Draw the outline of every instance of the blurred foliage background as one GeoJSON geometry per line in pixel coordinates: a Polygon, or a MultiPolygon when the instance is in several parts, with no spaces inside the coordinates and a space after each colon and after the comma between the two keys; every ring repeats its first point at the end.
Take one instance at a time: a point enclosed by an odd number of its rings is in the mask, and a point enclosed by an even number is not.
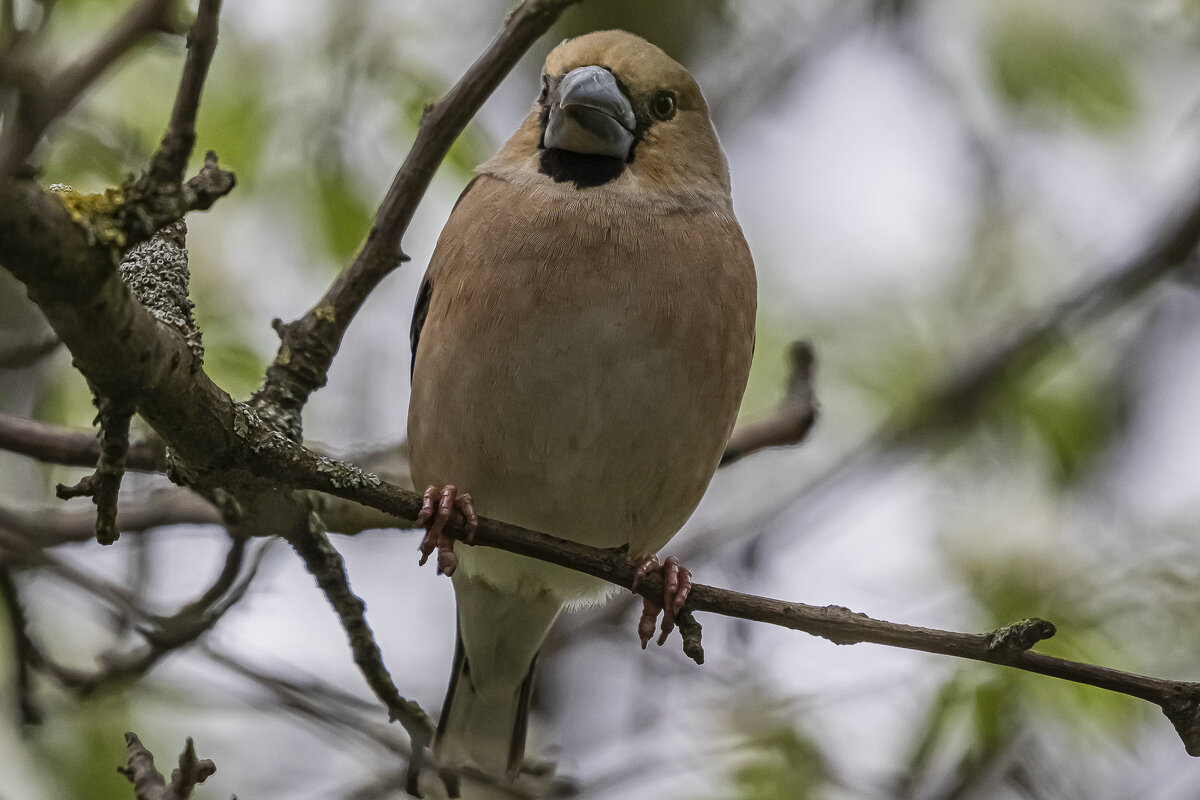
{"type": "MultiPolygon", "coordinates": [[[[1200,177],[1200,4],[1190,0],[667,0],[584,0],[528,56],[454,147],[404,241],[413,258],[368,301],[305,420],[309,438],[343,450],[402,440],[406,422],[409,315],[416,287],[446,214],[474,167],[513,131],[535,93],[541,58],[562,37],[619,26],[654,40],[699,76],[731,162],[737,210],[758,261],[761,289],[757,356],[743,417],[767,415],[780,395],[787,342],[808,337],[817,348],[822,421],[806,446],[761,454],[721,472],[695,518],[672,545],[701,581],[933,627],[980,631],[1037,614],[1059,625],[1045,652],[1166,677],[1200,680],[1200,424],[1200,305],[1194,264],[1092,323],[1063,328],[1048,355],[1002,375],[978,404],[932,409],[930,392],[1027,321],[1053,319],[1059,300],[1148,247],[1200,177]]],[[[591,798],[1175,798],[1200,796],[1200,770],[1155,709],[1124,697],[1007,670],[866,645],[850,648],[763,626],[704,618],[708,664],[698,669],[676,649],[637,651],[634,604],[628,598],[563,619],[544,652],[531,751],[558,763],[560,792],[591,798]]],[[[490,41],[508,6],[491,0],[334,1],[226,3],[219,47],[201,110],[197,160],[209,148],[239,175],[237,191],[188,223],[194,297],[211,375],[237,398],[253,392],[276,346],[269,320],[300,315],[354,253],[429,100],[440,95],[490,41]]],[[[337,622],[288,548],[268,546],[249,594],[201,644],[174,655],[145,677],[81,697],[34,676],[42,723],[20,726],[11,634],[0,637],[0,799],[132,797],[115,770],[130,728],[168,765],[189,734],[220,769],[197,797],[381,798],[402,796],[402,743],[356,673],[337,622]]],[[[222,531],[177,525],[126,537],[113,547],[56,547],[52,564],[12,571],[33,635],[61,660],[84,668],[136,638],[88,585],[124,586],[147,613],[164,613],[197,595],[221,566],[222,531]]],[[[99,191],[142,165],[164,129],[183,57],[182,39],[149,43],[103,79],[38,152],[44,180],[99,191]]],[[[436,712],[448,673],[453,637],[451,587],[415,564],[416,535],[382,532],[336,539],[400,689],[436,712]]],[[[85,427],[94,413],[84,383],[61,348],[33,364],[0,371],[0,410],[85,427]]],[[[12,2],[17,26],[44,29],[44,61],[60,66],[86,50],[123,5],[103,0],[12,2]]],[[[0,508],[47,515],[62,513],[52,487],[83,474],[0,453],[0,508]]],[[[14,280],[0,271],[0,339],[25,343],[48,332],[14,280]]],[[[131,475],[126,492],[146,492],[162,482],[131,475]]]]}

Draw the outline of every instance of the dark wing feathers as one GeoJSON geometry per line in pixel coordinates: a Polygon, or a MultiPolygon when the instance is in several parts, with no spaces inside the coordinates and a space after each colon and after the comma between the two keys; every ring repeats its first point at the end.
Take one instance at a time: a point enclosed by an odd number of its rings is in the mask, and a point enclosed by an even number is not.
{"type": "Polygon", "coordinates": [[[415,362],[420,335],[429,311],[433,286],[430,279],[427,275],[422,283],[418,292],[410,328],[410,341],[412,354],[410,364],[410,382],[415,366],[415,362]]]}
{"type": "MultiPolygon", "coordinates": [[[[418,292],[415,304],[410,330],[411,359],[410,364],[410,382],[415,366],[415,361],[420,335],[429,311],[433,288],[432,280],[427,272],[418,292]]],[[[451,215],[475,185],[480,176],[476,175],[466,186],[452,208],[451,215]]]]}

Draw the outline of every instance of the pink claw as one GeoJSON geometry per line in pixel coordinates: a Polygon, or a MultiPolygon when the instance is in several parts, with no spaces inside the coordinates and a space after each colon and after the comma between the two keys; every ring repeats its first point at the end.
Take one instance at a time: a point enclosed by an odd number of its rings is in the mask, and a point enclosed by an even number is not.
{"type": "Polygon", "coordinates": [[[454,539],[444,532],[456,508],[465,517],[466,542],[471,543],[478,525],[478,518],[473,506],[473,500],[469,493],[459,494],[454,484],[447,484],[440,491],[433,485],[428,486],[423,494],[421,509],[416,519],[417,526],[427,527],[427,531],[419,546],[421,556],[420,565],[424,565],[434,550],[438,551],[438,574],[452,575],[457,568],[458,560],[454,550],[454,539]]]}
{"type": "Polygon", "coordinates": [[[692,586],[691,573],[673,556],[668,557],[661,566],[656,556],[651,556],[641,563],[635,571],[632,586],[635,591],[646,576],[654,572],[660,572],[663,582],[663,597],[661,605],[649,599],[644,599],[643,611],[638,626],[638,633],[644,650],[654,636],[658,613],[663,612],[660,635],[657,641],[658,646],[663,645],[670,633],[675,627],[675,621],[678,614],[682,610],[692,586]]]}

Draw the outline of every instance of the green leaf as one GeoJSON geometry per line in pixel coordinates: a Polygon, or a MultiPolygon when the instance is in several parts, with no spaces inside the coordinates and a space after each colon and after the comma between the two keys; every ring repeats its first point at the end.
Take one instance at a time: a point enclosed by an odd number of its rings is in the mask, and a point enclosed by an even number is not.
{"type": "Polygon", "coordinates": [[[781,725],[761,731],[756,740],[751,743],[751,757],[732,772],[731,779],[736,797],[740,800],[804,800],[815,796],[815,790],[826,781],[827,767],[821,753],[814,743],[793,728],[781,725]]]}
{"type": "Polygon", "coordinates": [[[772,414],[780,403],[788,374],[788,361],[787,354],[790,343],[786,337],[796,333],[794,321],[761,308],[757,320],[754,356],[746,390],[739,413],[739,421],[749,422],[765,418],[772,414]]]}
{"type": "Polygon", "coordinates": [[[737,749],[740,756],[729,777],[733,800],[805,800],[817,796],[820,789],[828,786],[830,775],[829,766],[818,743],[796,727],[799,715],[785,702],[768,694],[763,688],[752,683],[738,694],[729,715],[728,726],[740,739],[737,749]]]}
{"type": "Polygon", "coordinates": [[[1002,97],[1015,107],[1023,109],[1045,109],[1062,114],[1096,130],[1105,131],[1124,127],[1132,121],[1137,107],[1136,91],[1125,58],[1116,48],[1098,39],[1079,27],[1040,13],[1013,13],[997,23],[987,47],[992,81],[1002,97]]]}
{"type": "Polygon", "coordinates": [[[96,414],[91,394],[83,377],[66,362],[56,360],[50,369],[50,373],[38,389],[31,416],[50,423],[75,427],[90,427],[96,414]]]}
{"type": "Polygon", "coordinates": [[[206,336],[204,340],[205,348],[205,369],[215,382],[236,398],[248,397],[261,383],[265,365],[263,357],[248,346],[230,336],[206,336]]]}
{"type": "Polygon", "coordinates": [[[278,110],[273,110],[264,100],[264,88],[261,81],[262,66],[254,61],[255,54],[226,47],[224,41],[222,55],[216,62],[206,88],[197,123],[197,140],[192,162],[202,161],[205,151],[215,151],[223,165],[237,172],[240,193],[253,189],[260,172],[258,168],[266,140],[277,121],[278,110]]]}
{"type": "Polygon", "coordinates": [[[124,146],[114,137],[107,136],[107,123],[102,121],[84,120],[82,124],[65,124],[51,147],[44,152],[43,172],[50,180],[69,184],[81,191],[99,191],[106,187],[119,185],[130,168],[129,164],[136,160],[133,154],[138,150],[124,146]]]}
{"type": "Polygon", "coordinates": [[[580,3],[568,8],[556,25],[550,47],[564,37],[573,37],[593,31],[614,28],[630,31],[653,42],[677,59],[684,61],[704,32],[729,23],[732,18],[729,0],[664,0],[648,3],[643,0],[610,0],[604,3],[580,3]]]}
{"type": "Polygon", "coordinates": [[[1085,475],[1086,470],[1104,450],[1121,424],[1122,414],[1121,396],[1108,369],[1077,348],[1059,347],[1030,369],[1009,378],[996,387],[988,401],[989,418],[1000,432],[1025,448],[1026,457],[1040,462],[1049,477],[1065,486],[1085,475]]]}
{"type": "Polygon", "coordinates": [[[316,205],[314,212],[324,238],[324,242],[336,264],[345,263],[358,249],[371,225],[374,210],[372,205],[358,188],[346,170],[334,166],[320,170],[317,176],[315,197],[316,205]]]}
{"type": "Polygon", "coordinates": [[[132,797],[131,784],[115,769],[125,762],[124,732],[132,729],[127,695],[120,693],[107,695],[84,704],[57,708],[43,727],[37,731],[31,747],[42,773],[53,778],[54,797],[64,800],[89,800],[95,798],[115,798],[132,797]]]}
{"type": "MultiPolygon", "coordinates": [[[[1105,601],[1106,577],[1089,555],[1066,548],[1064,539],[1055,539],[1051,529],[1060,519],[1052,514],[1044,519],[1045,531],[1037,531],[1033,516],[1006,511],[996,524],[983,524],[974,531],[961,530],[943,542],[948,568],[959,577],[982,616],[972,627],[983,631],[1029,617],[1048,619],[1058,627],[1056,635],[1035,645],[1038,652],[1070,660],[1109,665],[1136,671],[1144,668],[1144,662],[1132,661],[1126,642],[1115,624],[1125,606],[1120,599],[1105,601]],[[1025,535],[1003,535],[1005,526],[1019,526],[1025,535]]],[[[1132,721],[1151,708],[1127,696],[1068,681],[1056,681],[1029,673],[968,665],[963,670],[980,670],[975,678],[1001,687],[991,699],[981,694],[974,698],[973,718],[977,720],[975,730],[985,744],[1002,729],[1001,723],[1019,712],[1020,718],[1036,720],[1027,727],[1042,728],[1047,720],[1078,720],[1081,742],[1086,732],[1104,724],[1113,735],[1133,735],[1132,721]],[[1018,711],[1005,711],[994,705],[999,699],[1020,704],[1018,711]]]]}
{"type": "MultiPolygon", "coordinates": [[[[479,131],[479,126],[473,121],[455,140],[439,168],[453,170],[461,179],[466,180],[473,176],[476,167],[491,156],[497,145],[479,131]]],[[[427,103],[444,92],[444,88],[426,76],[413,73],[406,88],[411,93],[405,102],[402,120],[404,129],[395,131],[396,136],[410,137],[418,129],[427,103]]]]}
{"type": "Polygon", "coordinates": [[[1134,737],[1138,720],[1145,722],[1148,705],[1131,698],[1082,685],[990,665],[964,664],[951,675],[931,701],[923,720],[914,732],[911,755],[906,759],[888,796],[905,797],[924,796],[926,785],[934,780],[940,787],[938,797],[992,796],[987,787],[995,778],[998,765],[1008,761],[1017,742],[1051,741],[1083,751],[1089,746],[1099,723],[1106,738],[1134,737]]]}
{"type": "Polygon", "coordinates": [[[1087,385],[1064,386],[1044,385],[1020,396],[1020,405],[1016,410],[1023,415],[1026,423],[1043,444],[1046,453],[1052,460],[1053,473],[1064,485],[1079,476],[1102,450],[1109,440],[1112,431],[1115,412],[1110,401],[1112,394],[1087,385]]]}

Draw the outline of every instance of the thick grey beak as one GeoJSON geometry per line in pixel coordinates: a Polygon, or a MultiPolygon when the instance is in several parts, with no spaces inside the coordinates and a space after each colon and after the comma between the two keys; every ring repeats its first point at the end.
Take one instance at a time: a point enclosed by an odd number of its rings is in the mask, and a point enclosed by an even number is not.
{"type": "Polygon", "coordinates": [[[613,75],[606,69],[596,66],[584,66],[571,71],[563,79],[559,87],[557,98],[552,104],[544,137],[545,148],[554,148],[585,154],[603,155],[624,161],[628,159],[636,121],[630,101],[620,90],[613,75]]]}

